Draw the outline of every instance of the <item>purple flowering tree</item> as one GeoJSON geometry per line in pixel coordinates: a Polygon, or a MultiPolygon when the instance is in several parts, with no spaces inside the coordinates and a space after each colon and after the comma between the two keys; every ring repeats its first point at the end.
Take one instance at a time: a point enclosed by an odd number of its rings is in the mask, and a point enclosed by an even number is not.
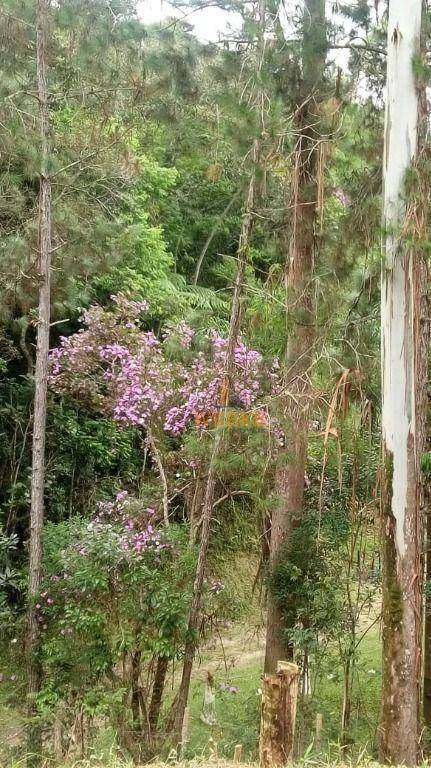
{"type": "MultiPolygon", "coordinates": [[[[106,718],[117,732],[120,743],[136,761],[142,761],[149,756],[156,743],[158,718],[169,660],[180,656],[185,640],[186,623],[184,619],[190,597],[194,567],[194,554],[189,548],[186,533],[180,526],[172,525],[167,529],[157,518],[156,510],[122,490],[111,500],[99,502],[90,520],[73,517],[59,524],[46,524],[45,536],[44,578],[35,608],[42,644],[42,658],[45,686],[50,695],[43,706],[55,708],[57,701],[69,701],[62,717],[69,719],[67,731],[72,733],[75,713],[85,711],[106,718]],[[144,671],[147,684],[143,691],[141,680],[144,671]]],[[[208,590],[213,607],[218,593],[208,590]]]]}
{"type": "MultiPolygon", "coordinates": [[[[51,385],[58,393],[71,395],[126,426],[134,426],[142,430],[146,445],[154,461],[160,481],[162,510],[165,524],[169,525],[169,488],[172,483],[166,461],[168,436],[181,440],[190,427],[202,432],[213,426],[220,407],[219,399],[224,377],[227,340],[213,331],[199,345],[194,343],[194,331],[184,323],[168,329],[158,339],[152,331],[143,328],[149,309],[147,303],[134,301],[121,294],[112,297],[112,306],[109,310],[93,305],[82,317],[83,327],[71,337],[62,337],[59,346],[51,352],[51,385]]],[[[238,411],[259,412],[263,424],[262,397],[264,391],[276,393],[278,384],[277,366],[266,366],[260,353],[247,347],[240,339],[235,348],[235,374],[231,397],[238,411]]]]}
{"type": "MultiPolygon", "coordinates": [[[[141,530],[125,524],[122,547],[123,556],[140,558],[140,548],[146,552],[153,543],[153,531],[148,529],[163,518],[166,532],[170,531],[170,501],[182,492],[192,503],[187,507],[192,543],[201,525],[199,562],[201,562],[203,509],[208,493],[208,473],[211,465],[213,494],[220,486],[222,496],[210,504],[212,509],[229,496],[213,456],[213,444],[225,433],[216,461],[222,461],[224,452],[250,442],[242,429],[231,430],[214,430],[218,424],[217,415],[228,416],[247,413],[260,413],[259,428],[268,445],[276,431],[270,424],[266,403],[269,396],[277,396],[281,386],[278,361],[267,364],[258,351],[248,348],[236,333],[234,344],[213,331],[204,338],[196,338],[193,330],[184,323],[167,329],[157,338],[152,330],[144,329],[148,322],[148,305],[144,302],[136,302],[123,295],[112,296],[112,308],[91,307],[83,316],[83,327],[74,335],[61,339],[59,347],[51,353],[51,385],[58,393],[75,397],[124,426],[138,428],[144,437],[145,447],[151,455],[160,481],[160,499],[153,502],[154,514],[141,530]],[[187,451],[190,437],[199,442],[202,449],[191,455],[187,451]],[[222,391],[226,382],[227,359],[229,359],[229,389],[226,400],[222,391]],[[184,492],[178,486],[184,479],[184,492]]],[[[195,624],[197,615],[205,616],[201,584],[197,589],[196,578],[189,627],[195,624]]],[[[215,577],[207,587],[208,597],[214,599],[223,592],[223,584],[215,577]]],[[[242,427],[242,421],[234,418],[232,425],[242,427]]],[[[265,460],[265,473],[270,464],[265,460]]],[[[191,640],[184,645],[190,649],[191,640]]],[[[242,493],[234,488],[231,493],[242,493]]]]}
{"type": "MultiPolygon", "coordinates": [[[[57,392],[70,394],[88,403],[126,425],[142,427],[156,433],[164,432],[173,436],[182,435],[199,414],[215,410],[219,405],[219,395],[223,380],[227,340],[214,332],[208,336],[206,352],[198,350],[187,363],[179,359],[173,360],[167,351],[168,343],[174,336],[182,349],[190,349],[194,336],[193,330],[184,323],[165,332],[159,340],[152,331],[142,331],[142,317],[148,310],[147,302],[135,302],[121,295],[111,297],[114,305],[111,311],[93,305],[82,317],[83,327],[77,334],[60,339],[60,346],[51,352],[51,385],[57,392]]],[[[262,387],[261,382],[267,373],[260,354],[239,341],[235,350],[236,375],[233,392],[240,407],[251,408],[256,405],[262,387]]]]}

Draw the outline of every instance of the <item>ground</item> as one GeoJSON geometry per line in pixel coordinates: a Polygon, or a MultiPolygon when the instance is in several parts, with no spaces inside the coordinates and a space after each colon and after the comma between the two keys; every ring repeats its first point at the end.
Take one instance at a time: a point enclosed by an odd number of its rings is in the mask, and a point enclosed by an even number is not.
{"type": "MultiPolygon", "coordinates": [[[[264,650],[264,625],[252,626],[249,620],[241,624],[232,624],[213,636],[203,647],[195,665],[189,704],[189,718],[188,741],[183,757],[193,761],[208,761],[217,749],[220,760],[232,760],[235,744],[242,744],[244,763],[257,760],[259,729],[261,681],[264,650]],[[212,727],[205,725],[200,718],[207,670],[212,672],[215,681],[217,724],[212,727]]],[[[313,742],[316,713],[323,714],[323,732],[320,752],[326,761],[340,759],[339,743],[342,689],[342,672],[335,651],[321,670],[318,683],[306,701],[300,701],[297,722],[297,753],[317,757],[313,742]]],[[[365,636],[360,647],[353,696],[351,756],[366,755],[372,758],[376,756],[376,735],[380,697],[380,648],[379,625],[375,624],[365,636]]],[[[22,740],[23,730],[19,715],[2,705],[0,700],[0,741],[2,745],[15,746],[22,740]]],[[[96,754],[113,754],[112,739],[102,734],[95,750],[96,754]]]]}
{"type": "MultiPolygon", "coordinates": [[[[196,666],[189,704],[189,739],[186,752],[187,757],[208,757],[214,748],[210,739],[217,742],[219,755],[225,758],[232,758],[235,744],[242,743],[244,760],[253,761],[257,757],[261,677],[263,664],[264,642],[263,632],[257,634],[244,625],[230,627],[223,635],[222,641],[216,639],[204,648],[196,666]],[[200,716],[207,669],[213,673],[215,681],[218,724],[210,728],[200,721],[200,716]]],[[[376,756],[376,737],[380,697],[380,648],[379,627],[377,623],[366,635],[361,644],[353,691],[352,732],[351,753],[356,754],[363,752],[371,757],[376,756]]],[[[305,703],[301,701],[298,716],[298,751],[303,755],[313,742],[315,717],[320,712],[323,716],[322,750],[328,758],[339,756],[339,740],[342,696],[342,672],[335,653],[321,671],[320,680],[305,703]]]]}

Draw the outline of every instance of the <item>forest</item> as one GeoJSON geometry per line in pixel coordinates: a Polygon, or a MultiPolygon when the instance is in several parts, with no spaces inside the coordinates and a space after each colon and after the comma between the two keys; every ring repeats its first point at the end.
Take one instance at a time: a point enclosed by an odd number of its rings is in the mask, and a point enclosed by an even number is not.
{"type": "Polygon", "coordinates": [[[174,0],[162,6],[159,22],[146,19],[147,0],[0,0],[0,767],[117,768],[143,764],[301,766],[427,765],[431,755],[431,435],[429,413],[429,276],[431,200],[430,86],[431,82],[431,10],[425,0],[174,0]],[[211,34],[207,40],[194,25],[199,16],[211,34]],[[217,33],[214,12],[225,20],[217,33]]]}

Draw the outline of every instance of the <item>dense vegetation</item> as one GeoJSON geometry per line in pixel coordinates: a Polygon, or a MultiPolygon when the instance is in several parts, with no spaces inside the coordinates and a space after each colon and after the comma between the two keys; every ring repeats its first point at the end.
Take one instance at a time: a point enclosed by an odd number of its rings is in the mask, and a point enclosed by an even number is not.
{"type": "MultiPolygon", "coordinates": [[[[169,19],[161,26],[145,26],[132,0],[4,0],[0,12],[0,471],[0,759],[69,759],[114,753],[137,762],[166,756],[182,741],[185,705],[190,729],[181,751],[187,758],[204,753],[212,736],[227,757],[240,742],[248,759],[257,758],[261,672],[272,673],[279,656],[296,661],[301,669],[296,754],[378,754],[381,670],[382,556],[387,576],[382,585],[386,633],[406,620],[398,582],[389,569],[390,542],[379,543],[379,520],[392,478],[388,455],[381,461],[382,389],[380,379],[380,242],[396,225],[381,226],[387,10],[384,2],[329,3],[307,0],[284,9],[271,0],[218,3],[241,16],[241,28],[216,44],[198,41],[188,20],[169,19]],[[43,526],[41,561],[37,566],[35,440],[44,393],[40,379],[43,273],[43,221],[49,221],[49,367],[42,476],[43,526]]],[[[420,158],[408,177],[404,240],[426,260],[428,156],[424,138],[420,158]]],[[[419,91],[428,79],[426,47],[412,65],[419,91]]],[[[425,441],[418,450],[425,478],[430,473],[425,441]]],[[[394,745],[380,743],[380,756],[392,760],[394,745]]],[[[427,730],[423,728],[419,750],[427,751],[427,730]]],[[[426,621],[425,670],[431,629],[426,621]]],[[[191,12],[193,0],[176,5],[191,12]]],[[[425,696],[425,726],[431,725],[425,696]]]]}

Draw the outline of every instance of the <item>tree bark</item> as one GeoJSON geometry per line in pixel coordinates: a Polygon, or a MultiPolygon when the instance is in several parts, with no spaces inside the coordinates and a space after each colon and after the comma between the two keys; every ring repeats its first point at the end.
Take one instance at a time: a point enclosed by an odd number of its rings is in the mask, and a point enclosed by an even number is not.
{"type": "MultiPolygon", "coordinates": [[[[195,654],[203,585],[210,535],[215,488],[217,479],[217,462],[223,448],[224,440],[224,425],[225,419],[221,419],[221,425],[216,428],[214,440],[209,466],[204,500],[202,510],[202,523],[200,544],[193,591],[193,595],[188,622],[188,639],[185,645],[182,677],[178,694],[173,725],[173,733],[179,742],[181,734],[185,709],[187,705],[192,668],[195,654]]],[[[237,254],[237,268],[233,294],[229,333],[226,354],[224,378],[220,400],[220,407],[226,409],[229,401],[229,392],[233,382],[235,370],[235,348],[237,344],[240,327],[241,313],[241,297],[253,224],[256,189],[256,166],[258,154],[258,145],[256,141],[254,149],[254,164],[249,185],[242,227],[237,254]]]]}
{"type": "Polygon", "coordinates": [[[194,487],[191,493],[187,495],[186,499],[188,515],[188,519],[190,528],[190,534],[189,539],[191,544],[194,544],[196,540],[205,494],[205,482],[206,478],[199,468],[195,481],[194,487]]]}
{"type": "Polygon", "coordinates": [[[155,731],[157,727],[161,706],[165,682],[168,666],[168,656],[158,656],[157,659],[155,675],[153,684],[152,693],[149,709],[149,722],[151,731],[155,731]]]}
{"type": "Polygon", "coordinates": [[[56,714],[53,725],[53,747],[54,757],[56,761],[59,765],[63,762],[63,724],[58,714],[56,714]]]}
{"type": "Polygon", "coordinates": [[[427,589],[425,599],[425,616],[424,639],[424,671],[423,694],[423,712],[424,722],[427,728],[431,728],[431,596],[429,593],[429,586],[431,583],[431,515],[429,507],[429,490],[427,487],[426,492],[427,500],[426,535],[426,549],[425,547],[427,589]]]}
{"type": "Polygon", "coordinates": [[[160,452],[158,448],[156,440],[151,430],[147,426],[147,437],[148,445],[150,449],[152,457],[156,465],[159,474],[162,491],[162,502],[164,523],[167,528],[169,528],[169,510],[168,487],[166,475],[164,469],[160,452]]]}
{"type": "Polygon", "coordinates": [[[27,634],[28,696],[28,748],[29,756],[39,756],[41,747],[40,732],[35,721],[36,708],[35,697],[40,690],[41,676],[39,656],[39,643],[40,637],[35,605],[37,595],[40,587],[42,555],[42,535],[44,510],[45,457],[46,417],[50,316],[51,221],[51,184],[49,172],[49,133],[50,129],[46,54],[48,17],[50,6],[50,0],[38,0],[37,9],[37,84],[39,107],[41,150],[41,166],[39,188],[39,299],[36,355],[32,458],[30,523],[27,634]]]}
{"type": "Polygon", "coordinates": [[[260,764],[263,768],[271,768],[275,766],[284,766],[292,761],[293,756],[299,669],[294,663],[279,662],[276,674],[264,674],[262,701],[262,710],[259,748],[260,764]]]}
{"type": "Polygon", "coordinates": [[[133,727],[134,731],[139,732],[141,731],[141,709],[140,705],[141,697],[141,686],[140,682],[141,664],[141,653],[140,649],[135,649],[131,655],[131,704],[133,727]]]}
{"type": "Polygon", "coordinates": [[[345,755],[346,750],[349,745],[350,719],[351,719],[352,689],[353,661],[353,655],[349,651],[344,665],[343,686],[343,698],[341,723],[340,743],[345,755]]]}
{"type": "MultiPolygon", "coordinates": [[[[286,267],[286,315],[292,325],[286,349],[284,380],[286,396],[282,411],[286,436],[286,448],[281,451],[275,477],[277,504],[272,514],[270,541],[270,569],[275,568],[282,546],[288,542],[292,531],[301,518],[307,453],[308,405],[310,386],[310,370],[313,354],[315,311],[313,278],[316,244],[315,231],[318,208],[318,119],[316,105],[324,74],[327,46],[324,0],[306,0],[303,39],[303,90],[297,123],[298,138],[293,176],[293,203],[294,219],[290,234],[289,257],[286,267]]],[[[278,659],[292,659],[292,651],[286,639],[282,610],[270,592],[268,596],[265,672],[275,673],[278,659]]],[[[286,221],[291,220],[291,209],[286,214],[286,221]]]]}
{"type": "Polygon", "coordinates": [[[404,194],[405,175],[415,158],[418,144],[418,95],[413,72],[413,60],[420,52],[422,0],[393,0],[389,3],[387,94],[384,161],[384,226],[387,234],[383,245],[381,298],[382,306],[382,388],[383,392],[382,433],[383,452],[381,510],[383,564],[382,693],[380,723],[380,759],[385,762],[408,765],[416,764],[418,757],[420,685],[421,681],[423,502],[420,464],[423,451],[426,385],[426,318],[423,314],[426,291],[422,258],[403,238],[406,213],[404,194]]]}

